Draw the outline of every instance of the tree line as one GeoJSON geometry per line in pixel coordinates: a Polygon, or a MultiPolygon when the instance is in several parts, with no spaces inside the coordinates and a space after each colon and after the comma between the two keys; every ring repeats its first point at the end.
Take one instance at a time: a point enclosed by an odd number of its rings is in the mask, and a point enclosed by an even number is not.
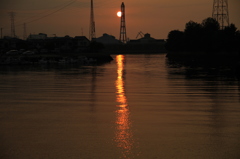
{"type": "Polygon", "coordinates": [[[186,23],[184,31],[174,30],[173,30],[169,32],[167,42],[165,46],[168,51],[174,51],[179,52],[184,51],[197,52],[195,51],[208,52],[240,52],[240,32],[234,24],[231,24],[223,29],[220,29],[220,24],[215,19],[211,18],[207,18],[202,21],[202,23],[198,23],[193,21],[188,21],[190,22],[186,23]]]}

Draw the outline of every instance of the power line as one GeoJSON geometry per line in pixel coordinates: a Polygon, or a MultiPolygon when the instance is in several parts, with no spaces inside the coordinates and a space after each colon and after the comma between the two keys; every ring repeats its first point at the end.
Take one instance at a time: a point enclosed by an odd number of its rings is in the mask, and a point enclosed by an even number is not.
{"type": "MultiPolygon", "coordinates": [[[[84,2],[80,2],[76,3],[76,2],[78,0],[72,0],[61,4],[61,8],[57,9],[53,11],[52,11],[53,9],[50,11],[46,11],[39,13],[36,15],[31,16],[23,19],[18,20],[14,19],[15,20],[13,24],[14,28],[14,33],[16,27],[20,27],[20,26],[24,28],[24,27],[23,23],[27,24],[33,23],[40,20],[50,16],[64,9],[74,3],[75,3],[77,4],[73,6],[75,7],[73,8],[69,8],[68,11],[71,10],[74,12],[79,12],[79,8],[82,8],[89,7],[89,3],[84,2]],[[42,16],[39,17],[39,15],[42,15],[42,16]],[[46,14],[44,15],[42,14],[46,14]]],[[[105,6],[103,7],[110,6],[108,7],[114,6],[114,3],[116,3],[120,0],[104,0],[95,4],[99,8],[105,6]]],[[[7,26],[5,26],[0,28],[7,30],[10,28],[7,26]]],[[[54,8],[58,8],[56,7],[55,7],[54,8]]],[[[12,29],[11,30],[12,32],[12,29]]]]}
{"type": "MultiPolygon", "coordinates": [[[[36,16],[32,16],[28,18],[26,18],[22,20],[18,20],[17,23],[19,24],[15,25],[17,27],[22,26],[22,22],[24,21],[24,23],[29,24],[29,23],[33,23],[34,22],[42,19],[52,15],[64,9],[77,1],[78,0],[71,0],[70,3],[64,4],[65,5],[60,8],[56,10],[50,12],[49,14],[48,12],[50,11],[47,12],[47,13],[47,14],[37,18],[33,18],[37,16],[35,15],[36,16]]],[[[7,26],[6,26],[2,28],[7,28],[7,26]]],[[[43,13],[39,13],[42,14],[46,12],[41,12],[43,13]]]]}
{"type": "MultiPolygon", "coordinates": [[[[34,15],[30,17],[28,17],[24,19],[17,20],[16,23],[21,23],[22,25],[22,22],[25,22],[30,20],[31,22],[31,19],[38,19],[34,17],[38,17],[39,15],[46,14],[47,12],[47,14],[52,12],[53,9],[59,8],[59,6],[61,7],[69,4],[69,0],[66,4],[66,2],[62,4],[57,6],[54,6],[51,10],[45,11],[42,12],[34,15]]],[[[72,1],[74,0],[71,0],[70,4],[72,1]]]]}
{"type": "MultiPolygon", "coordinates": [[[[21,24],[16,25],[17,27],[22,25],[22,23],[22,21],[25,21],[26,23],[27,24],[37,21],[52,15],[64,9],[77,1],[78,0],[74,0],[72,1],[69,3],[68,3],[62,7],[54,11],[40,17],[39,18],[35,18],[33,17],[37,17],[35,16],[37,15],[30,17],[20,21],[21,22],[16,21],[19,23],[21,23],[21,24]],[[29,21],[27,20],[32,19],[33,18],[35,19],[29,21]]],[[[111,0],[106,0],[102,2],[97,4],[97,7],[100,7],[105,5],[106,4],[111,4],[115,2],[111,0]]],[[[85,3],[85,4],[78,5],[78,6],[83,7],[85,7],[89,5],[90,4],[85,3]]],[[[46,12],[43,12],[39,14],[45,13],[46,12]]],[[[69,9],[72,10],[74,9],[69,9]]]]}
{"type": "Polygon", "coordinates": [[[64,6],[59,9],[57,9],[57,10],[50,13],[46,15],[39,18],[33,20],[29,22],[26,23],[28,24],[34,22],[47,17],[54,14],[55,13],[56,13],[62,10],[68,6],[74,3],[76,0],[73,1],[68,4],[64,6]]]}

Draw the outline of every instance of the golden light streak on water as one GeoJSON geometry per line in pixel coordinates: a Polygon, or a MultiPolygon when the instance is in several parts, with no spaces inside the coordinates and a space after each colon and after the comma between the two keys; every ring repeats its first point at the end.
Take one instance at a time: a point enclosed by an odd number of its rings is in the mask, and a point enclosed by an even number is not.
{"type": "Polygon", "coordinates": [[[128,158],[130,157],[133,145],[133,142],[131,128],[131,122],[129,118],[130,113],[126,95],[125,94],[124,74],[124,55],[118,55],[116,56],[117,68],[117,79],[115,83],[116,89],[116,101],[118,104],[117,103],[116,118],[116,123],[115,142],[117,143],[117,147],[119,147],[123,156],[123,158],[128,158]]]}

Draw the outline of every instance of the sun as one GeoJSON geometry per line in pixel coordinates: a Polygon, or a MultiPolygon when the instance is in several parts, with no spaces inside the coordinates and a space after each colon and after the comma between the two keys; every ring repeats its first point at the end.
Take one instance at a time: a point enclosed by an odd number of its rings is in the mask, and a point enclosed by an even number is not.
{"type": "Polygon", "coordinates": [[[117,14],[118,17],[121,17],[122,16],[122,12],[120,11],[118,11],[117,14]]]}

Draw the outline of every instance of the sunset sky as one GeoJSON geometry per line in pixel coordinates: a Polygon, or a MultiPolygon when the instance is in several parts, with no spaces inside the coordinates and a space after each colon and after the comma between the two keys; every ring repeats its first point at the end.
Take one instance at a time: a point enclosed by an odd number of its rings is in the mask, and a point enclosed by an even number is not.
{"type": "MultiPolygon", "coordinates": [[[[175,29],[182,30],[184,29],[186,23],[191,20],[195,21],[200,23],[204,18],[211,17],[212,12],[213,0],[128,0],[124,1],[120,0],[94,0],[94,11],[96,32],[96,36],[99,37],[104,33],[106,33],[114,36],[118,39],[119,38],[120,24],[120,19],[116,14],[120,9],[121,3],[125,2],[127,38],[134,39],[141,30],[144,33],[150,33],[153,38],[163,39],[167,38],[168,32],[175,29]]],[[[16,34],[18,37],[22,38],[23,34],[23,23],[26,23],[27,29],[27,33],[30,34],[46,33],[50,38],[54,34],[59,37],[67,35],[74,37],[80,35],[89,36],[90,10],[90,0],[50,0],[46,1],[40,0],[1,0],[0,5],[0,28],[3,28],[3,35],[10,35],[10,19],[9,12],[15,12],[16,14],[15,18],[16,34]]],[[[230,23],[234,23],[240,30],[240,0],[228,0],[229,6],[229,11],[230,23]]]]}

